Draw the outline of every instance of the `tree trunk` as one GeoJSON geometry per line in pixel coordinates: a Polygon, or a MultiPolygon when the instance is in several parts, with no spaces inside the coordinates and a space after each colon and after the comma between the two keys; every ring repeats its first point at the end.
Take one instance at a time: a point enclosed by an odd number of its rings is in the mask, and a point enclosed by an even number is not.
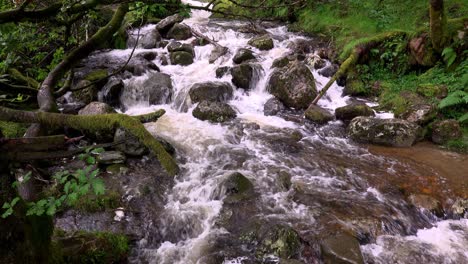
{"type": "Polygon", "coordinates": [[[446,44],[447,40],[447,22],[444,5],[444,0],[430,0],[430,35],[433,47],[436,52],[440,54],[444,48],[446,44]]]}

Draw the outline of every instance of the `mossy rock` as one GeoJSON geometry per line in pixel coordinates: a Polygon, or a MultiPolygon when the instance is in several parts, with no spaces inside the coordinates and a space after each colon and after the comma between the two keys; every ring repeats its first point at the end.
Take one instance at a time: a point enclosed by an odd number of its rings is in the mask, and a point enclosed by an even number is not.
{"type": "Polygon", "coordinates": [[[104,194],[100,195],[88,194],[81,198],[74,204],[73,204],[72,208],[78,210],[82,212],[89,212],[91,213],[96,212],[100,212],[104,211],[108,209],[113,209],[117,208],[121,206],[121,196],[118,192],[107,190],[104,194]]]}
{"type": "Polygon", "coordinates": [[[296,231],[289,227],[285,226],[277,225],[270,229],[262,240],[260,245],[257,249],[256,254],[258,258],[262,259],[266,255],[272,254],[281,258],[289,259],[300,254],[301,244],[300,238],[296,231]]]}
{"type": "Polygon", "coordinates": [[[326,110],[318,106],[314,105],[310,105],[306,111],[305,112],[305,118],[315,123],[320,124],[324,124],[334,119],[334,116],[326,110]]]}
{"type": "Polygon", "coordinates": [[[228,197],[226,202],[233,202],[243,200],[249,198],[254,192],[254,187],[251,181],[242,174],[238,172],[235,172],[228,176],[226,180],[222,184],[222,189],[225,190],[225,193],[228,197]]]}
{"type": "Polygon", "coordinates": [[[194,60],[193,59],[193,55],[187,52],[183,51],[178,51],[176,52],[172,52],[170,55],[171,64],[186,66],[192,64],[194,60]]]}
{"type": "Polygon", "coordinates": [[[364,116],[366,117],[371,116],[375,116],[374,110],[365,104],[358,103],[354,103],[343,107],[340,107],[335,110],[335,114],[336,118],[345,122],[349,122],[350,121],[354,118],[360,116],[364,116]]]}
{"type": "Polygon", "coordinates": [[[197,107],[193,110],[192,115],[196,118],[202,120],[206,120],[217,123],[222,123],[233,119],[236,117],[236,113],[233,108],[229,105],[225,103],[213,101],[203,101],[197,105],[197,107]]]}
{"type": "Polygon", "coordinates": [[[274,45],[273,40],[270,36],[266,35],[264,35],[262,36],[253,38],[247,42],[249,43],[248,44],[261,50],[269,50],[273,49],[274,45]]]}
{"type": "Polygon", "coordinates": [[[429,98],[433,98],[435,97],[439,99],[442,99],[446,97],[448,93],[447,87],[444,85],[424,84],[422,84],[417,87],[416,92],[420,95],[429,98]]]}
{"type": "Polygon", "coordinates": [[[329,237],[323,240],[321,244],[321,249],[323,258],[325,264],[364,264],[364,262],[359,243],[357,239],[349,234],[343,232],[329,237]]]}
{"type": "Polygon", "coordinates": [[[347,80],[346,83],[343,93],[344,95],[357,96],[365,96],[369,95],[370,91],[362,80],[358,79],[354,79],[352,80],[347,80]]]}
{"type": "Polygon", "coordinates": [[[57,249],[60,251],[64,261],[60,263],[94,263],[98,264],[117,263],[125,263],[129,252],[129,240],[125,235],[103,232],[87,232],[81,231],[70,236],[65,233],[55,235],[54,239],[57,245],[57,249]]]}
{"type": "Polygon", "coordinates": [[[452,140],[454,140],[461,139],[463,135],[460,125],[458,121],[453,119],[450,119],[446,120],[438,121],[432,124],[432,141],[437,144],[444,144],[452,140]]]}
{"type": "Polygon", "coordinates": [[[107,78],[108,73],[106,69],[97,69],[87,74],[84,78],[84,80],[86,80],[92,82],[98,81],[103,79],[107,78]]]}

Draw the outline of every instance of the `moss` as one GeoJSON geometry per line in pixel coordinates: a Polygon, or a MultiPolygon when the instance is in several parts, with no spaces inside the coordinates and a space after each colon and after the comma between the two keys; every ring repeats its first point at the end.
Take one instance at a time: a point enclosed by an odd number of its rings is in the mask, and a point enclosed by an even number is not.
{"type": "Polygon", "coordinates": [[[100,70],[96,70],[92,72],[91,72],[84,77],[84,79],[88,81],[93,82],[107,78],[108,73],[106,69],[98,69],[100,70]]]}
{"type": "Polygon", "coordinates": [[[102,195],[97,195],[89,194],[81,198],[78,202],[73,205],[73,208],[83,212],[95,212],[104,211],[107,209],[114,209],[120,206],[121,202],[120,199],[121,197],[119,193],[114,191],[106,191],[106,193],[102,195]]]}
{"type": "Polygon", "coordinates": [[[430,83],[424,83],[426,84],[421,84],[416,88],[416,92],[421,95],[430,98],[435,97],[440,98],[444,98],[447,94],[448,93],[447,88],[445,85],[438,85],[430,83]]]}
{"type": "Polygon", "coordinates": [[[69,234],[59,234],[54,237],[56,245],[56,256],[62,256],[61,263],[93,263],[97,264],[116,263],[122,263],[126,261],[129,251],[129,240],[125,235],[105,232],[88,232],[80,231],[67,236],[69,234]]]}
{"type": "Polygon", "coordinates": [[[301,246],[299,235],[292,229],[288,227],[277,226],[272,229],[263,240],[259,248],[256,253],[257,257],[261,258],[268,254],[273,254],[279,257],[288,259],[298,254],[301,246]]]}
{"type": "Polygon", "coordinates": [[[25,133],[27,129],[27,125],[18,123],[2,121],[0,121],[0,130],[6,138],[15,138],[22,137],[25,133]]]}

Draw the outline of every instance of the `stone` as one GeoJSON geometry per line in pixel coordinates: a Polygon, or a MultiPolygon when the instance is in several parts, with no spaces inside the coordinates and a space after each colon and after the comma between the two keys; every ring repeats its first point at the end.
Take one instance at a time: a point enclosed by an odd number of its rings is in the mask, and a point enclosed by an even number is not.
{"type": "Polygon", "coordinates": [[[222,189],[224,193],[228,196],[230,200],[241,200],[248,197],[253,194],[254,188],[252,182],[247,178],[239,172],[236,172],[229,175],[226,180],[222,184],[222,189]]]}
{"type": "Polygon", "coordinates": [[[259,246],[256,253],[257,256],[262,256],[272,254],[281,258],[289,259],[295,257],[300,253],[301,245],[300,237],[295,230],[287,226],[277,225],[274,226],[266,233],[259,246]]]}
{"type": "Polygon", "coordinates": [[[292,49],[295,54],[308,54],[313,52],[314,50],[314,46],[316,46],[317,45],[313,42],[315,41],[304,39],[296,39],[295,41],[288,44],[287,48],[292,49]]]}
{"type": "Polygon", "coordinates": [[[284,171],[280,171],[277,176],[278,186],[284,191],[289,191],[292,185],[291,178],[292,178],[290,174],[288,172],[284,171]]]}
{"type": "Polygon", "coordinates": [[[164,35],[165,34],[177,23],[179,23],[183,21],[185,19],[179,14],[175,14],[162,19],[158,24],[157,22],[156,28],[159,32],[160,33],[164,35]]]}
{"type": "Polygon", "coordinates": [[[463,217],[465,212],[468,213],[468,199],[466,199],[458,198],[454,203],[451,208],[453,212],[457,215],[461,217],[463,217]]]}
{"type": "Polygon", "coordinates": [[[325,77],[332,77],[338,70],[338,66],[334,64],[327,66],[324,68],[318,71],[319,74],[325,77]]]}
{"type": "Polygon", "coordinates": [[[111,164],[113,165],[109,165],[106,169],[106,172],[117,175],[124,174],[128,171],[128,167],[127,167],[123,164],[111,164]]]}
{"type": "Polygon", "coordinates": [[[124,163],[126,159],[125,155],[122,152],[118,151],[105,151],[103,152],[98,154],[96,158],[97,162],[100,164],[109,165],[113,164],[117,164],[124,163]]]}
{"type": "Polygon", "coordinates": [[[426,210],[437,215],[438,216],[443,216],[443,209],[441,203],[436,199],[435,198],[428,195],[422,194],[411,194],[408,198],[409,202],[415,206],[415,207],[426,210]]]}
{"type": "Polygon", "coordinates": [[[346,79],[345,84],[345,86],[343,90],[343,95],[358,96],[364,96],[368,95],[370,91],[366,87],[363,81],[359,79],[355,79],[349,80],[351,79],[346,79]]]}
{"type": "Polygon", "coordinates": [[[77,83],[77,85],[73,87],[72,91],[72,95],[73,99],[76,102],[68,102],[71,103],[76,103],[78,102],[83,104],[86,105],[92,102],[97,100],[98,94],[98,88],[91,81],[87,80],[82,80],[77,83]]]}
{"type": "Polygon", "coordinates": [[[112,107],[105,103],[99,102],[92,102],[86,106],[77,113],[80,115],[96,115],[103,114],[116,113],[116,112],[112,107]]]}
{"type": "Polygon", "coordinates": [[[123,143],[115,145],[115,149],[124,153],[130,156],[141,156],[147,153],[148,153],[148,149],[142,144],[140,143],[138,139],[130,135],[129,134],[125,129],[121,128],[117,128],[117,129],[114,136],[114,141],[115,143],[123,141],[123,143]]]}
{"type": "Polygon", "coordinates": [[[204,82],[195,84],[190,88],[189,95],[192,102],[195,103],[207,100],[210,101],[224,102],[232,98],[233,94],[233,89],[231,85],[227,82],[204,82]]]}
{"type": "Polygon", "coordinates": [[[166,36],[169,39],[181,40],[185,40],[190,38],[192,37],[192,33],[190,27],[187,26],[187,25],[176,23],[168,32],[166,36]]]}
{"type": "Polygon", "coordinates": [[[239,88],[248,89],[246,90],[251,89],[255,85],[258,80],[259,76],[259,72],[260,70],[258,65],[252,64],[241,64],[235,66],[231,69],[232,81],[235,86],[239,88]]]}
{"type": "Polygon", "coordinates": [[[335,115],[338,120],[341,120],[345,122],[349,122],[350,121],[354,118],[358,116],[375,116],[375,115],[374,111],[370,107],[363,103],[352,103],[352,104],[337,108],[335,111],[335,115]]]}
{"type": "Polygon", "coordinates": [[[227,53],[228,53],[229,49],[225,47],[221,46],[215,46],[215,47],[212,51],[209,58],[209,62],[210,64],[214,63],[217,59],[223,56],[227,53]]]}
{"type": "Polygon", "coordinates": [[[139,57],[143,58],[144,60],[151,61],[155,60],[157,58],[158,54],[157,52],[149,51],[145,52],[142,52],[137,54],[136,56],[139,57]]]}
{"type": "Polygon", "coordinates": [[[256,59],[251,50],[243,48],[242,48],[238,50],[233,58],[233,62],[236,64],[240,64],[247,61],[256,59]]]}
{"type": "Polygon", "coordinates": [[[287,66],[289,64],[290,60],[287,56],[283,56],[285,57],[278,58],[274,60],[271,67],[274,68],[281,68],[287,66]]]}
{"type": "Polygon", "coordinates": [[[128,34],[127,47],[129,49],[133,49],[136,43],[136,47],[139,48],[148,49],[152,49],[157,47],[157,43],[161,40],[161,36],[157,29],[156,28],[148,32],[144,33],[144,34],[140,32],[140,36],[139,39],[136,31],[135,34],[128,34]],[[138,42],[137,44],[137,40],[138,38],[138,42]]]}
{"type": "Polygon", "coordinates": [[[419,125],[424,125],[428,123],[433,120],[436,116],[437,112],[437,110],[433,105],[429,104],[417,104],[419,105],[414,105],[409,107],[409,108],[406,112],[401,115],[401,118],[419,125]]]}
{"type": "Polygon", "coordinates": [[[262,36],[253,38],[250,40],[248,42],[249,45],[257,48],[261,50],[269,50],[273,48],[274,46],[273,40],[270,36],[266,35],[264,35],[262,36]]]}
{"type": "Polygon", "coordinates": [[[212,122],[219,123],[225,122],[233,119],[236,117],[236,113],[232,107],[225,103],[208,101],[203,101],[197,105],[197,107],[193,110],[192,115],[196,118],[202,120],[207,120],[212,122]]]}
{"type": "Polygon", "coordinates": [[[454,140],[462,138],[463,134],[460,125],[458,121],[453,119],[448,119],[446,120],[438,121],[432,124],[432,141],[437,144],[444,144],[451,140],[454,140]]]}
{"type": "Polygon", "coordinates": [[[186,66],[192,64],[194,60],[192,54],[189,53],[184,51],[180,51],[176,52],[172,52],[170,55],[171,64],[177,65],[181,65],[186,66]]]}
{"type": "Polygon", "coordinates": [[[263,111],[265,116],[272,116],[277,115],[277,114],[285,109],[285,107],[282,102],[277,99],[278,98],[272,97],[274,98],[270,98],[265,104],[264,107],[264,111],[263,111]]]}
{"type": "Polygon", "coordinates": [[[106,103],[113,107],[119,107],[120,103],[120,96],[124,88],[124,84],[122,80],[121,79],[114,76],[111,76],[105,86],[102,89],[102,100],[106,103]]]}
{"type": "Polygon", "coordinates": [[[303,62],[296,61],[291,63],[289,67],[275,69],[271,75],[267,85],[267,90],[282,102],[285,106],[300,109],[304,109],[308,107],[316,96],[317,93],[314,76],[303,62]]]}
{"type": "Polygon", "coordinates": [[[326,64],[326,61],[322,59],[315,59],[313,65],[314,69],[316,69],[316,70],[324,68],[326,64]]]}
{"type": "Polygon", "coordinates": [[[227,74],[229,74],[231,69],[231,68],[227,66],[222,66],[224,67],[220,67],[216,69],[216,78],[221,78],[227,74]]]}
{"type": "Polygon", "coordinates": [[[421,138],[421,127],[408,121],[400,119],[382,119],[360,116],[353,119],[348,126],[348,133],[350,138],[358,142],[367,143],[397,147],[410,147],[421,138]]]}
{"type": "Polygon", "coordinates": [[[305,112],[305,118],[315,123],[320,124],[324,124],[334,119],[334,117],[331,113],[324,109],[316,105],[311,104],[307,109],[305,112]]]}
{"type": "Polygon", "coordinates": [[[168,51],[171,52],[184,51],[189,53],[192,54],[193,57],[195,54],[193,46],[189,44],[172,41],[167,46],[168,51]]]}
{"type": "Polygon", "coordinates": [[[122,94],[122,100],[129,102],[135,103],[142,102],[147,102],[151,105],[161,104],[165,104],[170,103],[173,92],[172,80],[170,75],[164,73],[154,72],[150,72],[147,79],[142,82],[127,83],[127,84],[122,94]]]}
{"type": "Polygon", "coordinates": [[[448,94],[448,91],[447,86],[443,85],[425,84],[420,84],[416,89],[417,94],[429,98],[437,97],[435,98],[441,99],[445,98],[448,94]]]}
{"type": "Polygon", "coordinates": [[[321,247],[322,255],[325,264],[364,264],[364,262],[359,243],[357,239],[349,234],[342,232],[337,234],[330,237],[326,238],[321,242],[321,247]]]}

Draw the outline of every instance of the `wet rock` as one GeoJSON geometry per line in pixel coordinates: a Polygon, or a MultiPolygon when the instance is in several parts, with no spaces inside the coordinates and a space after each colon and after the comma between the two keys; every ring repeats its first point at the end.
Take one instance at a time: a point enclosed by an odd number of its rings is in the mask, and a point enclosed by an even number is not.
{"type": "Polygon", "coordinates": [[[304,63],[296,61],[286,68],[275,69],[271,75],[266,89],[288,107],[292,107],[298,109],[303,109],[307,108],[316,96],[317,94],[314,77],[308,68],[304,63]]]}
{"type": "Polygon", "coordinates": [[[288,172],[284,171],[280,171],[277,176],[278,186],[279,184],[280,189],[284,191],[288,191],[291,187],[292,185],[291,178],[292,178],[290,174],[288,172]]]}
{"type": "Polygon", "coordinates": [[[217,123],[220,123],[234,119],[236,116],[236,112],[232,108],[232,107],[225,103],[219,102],[204,101],[199,103],[197,107],[193,110],[193,116],[201,120],[206,120],[217,123]]]}
{"type": "Polygon", "coordinates": [[[305,112],[305,118],[315,123],[320,124],[324,124],[334,119],[334,116],[326,110],[318,106],[314,105],[310,105],[305,112]]]}
{"type": "Polygon", "coordinates": [[[326,64],[326,61],[322,59],[319,58],[319,59],[314,60],[313,66],[316,70],[324,68],[326,64]]]}
{"type": "Polygon", "coordinates": [[[132,74],[134,76],[141,76],[145,74],[148,70],[154,70],[159,72],[160,70],[158,66],[151,62],[149,62],[145,64],[129,64],[124,68],[126,72],[128,72],[132,74]]]}
{"type": "Polygon", "coordinates": [[[210,44],[210,42],[204,38],[197,38],[195,39],[190,43],[194,46],[205,46],[209,44],[210,44]]]}
{"type": "Polygon", "coordinates": [[[109,165],[106,169],[106,173],[107,172],[111,174],[117,175],[126,173],[128,171],[128,167],[122,164],[111,164],[113,165],[109,165]]]}
{"type": "Polygon", "coordinates": [[[363,81],[359,78],[354,77],[350,77],[350,75],[348,75],[348,76],[345,80],[345,86],[343,90],[343,95],[358,96],[363,96],[368,95],[369,91],[366,87],[363,81]]]}
{"type": "Polygon", "coordinates": [[[274,46],[273,40],[270,36],[266,35],[263,35],[263,36],[252,38],[252,39],[248,41],[248,44],[261,50],[269,50],[273,48],[274,46]]]}
{"type": "Polygon", "coordinates": [[[436,199],[428,195],[420,194],[413,194],[408,197],[409,202],[415,206],[415,207],[426,210],[437,215],[438,216],[443,216],[443,209],[441,203],[436,199]]]}
{"type": "Polygon", "coordinates": [[[281,258],[289,259],[299,254],[301,246],[300,238],[296,231],[289,227],[285,226],[278,225],[271,228],[266,234],[263,238],[256,253],[258,257],[267,255],[272,254],[281,258]]]}
{"type": "Polygon", "coordinates": [[[375,116],[374,110],[365,104],[361,103],[354,103],[352,104],[337,108],[335,111],[335,114],[336,118],[345,122],[349,122],[350,121],[354,118],[360,116],[364,116],[366,117],[371,116],[375,116]]]}
{"type": "Polygon", "coordinates": [[[265,103],[264,108],[264,115],[269,116],[273,116],[277,114],[285,109],[285,107],[281,101],[280,101],[276,98],[271,98],[265,103]]]}
{"type": "Polygon", "coordinates": [[[100,164],[108,165],[115,164],[124,163],[126,159],[125,155],[122,152],[118,151],[104,151],[106,152],[99,153],[96,158],[97,162],[100,164]]]}
{"type": "Polygon", "coordinates": [[[292,49],[295,54],[308,54],[313,52],[315,44],[312,40],[302,39],[298,39],[293,42],[289,43],[287,47],[291,49],[292,49]]]}
{"type": "Polygon", "coordinates": [[[233,89],[229,83],[225,82],[205,82],[203,83],[199,83],[195,84],[190,88],[189,95],[192,102],[195,103],[207,100],[210,101],[224,102],[232,98],[233,94],[233,89]]]}
{"type": "Polygon", "coordinates": [[[116,113],[116,112],[112,107],[105,103],[99,102],[92,102],[79,111],[78,115],[96,115],[103,114],[116,113]]]}
{"type": "Polygon", "coordinates": [[[348,127],[348,133],[351,138],[356,141],[366,143],[370,143],[398,147],[408,147],[414,144],[418,140],[420,139],[421,129],[418,125],[401,119],[381,119],[370,117],[359,116],[352,120],[348,127]]]}
{"type": "Polygon", "coordinates": [[[332,77],[338,70],[338,66],[334,64],[332,64],[318,71],[319,74],[325,77],[332,77]]]}
{"type": "Polygon", "coordinates": [[[167,38],[171,39],[180,40],[184,40],[188,39],[192,37],[192,33],[190,27],[187,26],[187,25],[176,23],[168,32],[166,36],[167,38]]]}
{"type": "Polygon", "coordinates": [[[82,80],[77,83],[77,85],[73,87],[72,91],[72,95],[73,99],[75,102],[79,102],[86,105],[92,102],[92,101],[96,101],[98,96],[98,90],[97,86],[90,81],[86,80],[82,80]]]}
{"type": "Polygon", "coordinates": [[[156,48],[157,47],[157,43],[161,40],[161,36],[157,29],[156,28],[144,34],[140,33],[139,40],[138,38],[138,43],[136,43],[138,36],[136,31],[135,34],[129,34],[129,36],[127,42],[127,48],[132,49],[135,45],[136,44],[137,48],[150,49],[156,48]]]}
{"type": "Polygon", "coordinates": [[[272,68],[281,68],[287,66],[289,64],[290,60],[287,56],[283,56],[285,57],[278,58],[274,60],[272,64],[272,68]]]}
{"type": "Polygon", "coordinates": [[[246,89],[251,89],[256,83],[258,81],[259,75],[258,71],[260,70],[258,65],[252,64],[242,64],[240,65],[235,66],[231,69],[232,81],[233,83],[236,87],[246,89]]]}
{"type": "Polygon", "coordinates": [[[252,51],[248,49],[242,48],[240,49],[239,49],[233,58],[233,62],[237,64],[240,64],[246,61],[250,60],[254,60],[255,58],[252,51]]]}
{"type": "Polygon", "coordinates": [[[136,56],[139,57],[143,58],[144,60],[151,61],[155,60],[157,58],[158,54],[157,52],[147,51],[149,52],[142,52],[137,54],[136,56]]]}
{"type": "Polygon", "coordinates": [[[215,47],[212,51],[209,58],[209,62],[210,64],[214,63],[217,59],[223,56],[227,53],[228,53],[229,49],[225,47],[219,46],[215,46],[215,47]]]}
{"type": "Polygon", "coordinates": [[[439,121],[434,123],[433,125],[432,134],[432,141],[435,143],[440,144],[444,144],[451,140],[459,139],[463,136],[460,125],[458,121],[453,119],[449,119],[447,120],[439,121]]]}
{"type": "Polygon", "coordinates": [[[231,72],[230,71],[231,68],[227,66],[222,66],[224,67],[220,67],[216,69],[216,78],[221,78],[227,74],[231,72]]]}
{"type": "Polygon", "coordinates": [[[193,46],[189,44],[173,41],[169,43],[167,47],[168,51],[171,52],[184,51],[189,53],[192,54],[193,57],[195,54],[193,46]]]}
{"type": "Polygon", "coordinates": [[[468,199],[464,199],[458,198],[452,206],[451,208],[453,212],[461,217],[463,217],[465,212],[468,213],[468,199]]]}
{"type": "Polygon", "coordinates": [[[123,141],[124,142],[115,146],[115,149],[124,153],[131,156],[139,156],[143,155],[148,152],[148,150],[144,145],[140,143],[138,139],[130,135],[126,130],[122,128],[118,128],[115,133],[114,138],[114,142],[119,142],[123,141]]]}
{"type": "Polygon", "coordinates": [[[147,79],[141,83],[128,83],[123,92],[122,96],[125,100],[135,102],[147,102],[151,105],[162,104],[170,103],[173,91],[172,81],[170,75],[162,73],[156,72],[152,72],[148,74],[148,79],[147,79]]]}
{"type": "Polygon", "coordinates": [[[222,184],[222,189],[228,197],[229,202],[241,200],[247,198],[253,194],[254,189],[253,185],[250,180],[240,173],[236,172],[228,176],[226,180],[222,184]]]}
{"type": "Polygon", "coordinates": [[[111,76],[105,86],[102,89],[102,91],[103,101],[113,107],[119,107],[120,103],[120,96],[124,88],[124,84],[122,80],[121,79],[114,76],[111,76]]]}
{"type": "Polygon", "coordinates": [[[322,255],[324,260],[324,264],[364,264],[363,258],[358,240],[354,237],[346,233],[340,233],[333,236],[327,238],[322,241],[321,246],[322,255]]]}
{"type": "Polygon", "coordinates": [[[180,15],[179,14],[175,14],[171,16],[169,16],[163,19],[156,25],[156,29],[163,35],[164,35],[177,23],[178,23],[182,22],[184,18],[180,15]]]}
{"type": "Polygon", "coordinates": [[[402,118],[410,122],[417,123],[415,124],[422,125],[427,124],[435,118],[437,113],[437,109],[432,105],[428,104],[420,104],[418,105],[414,105],[409,108],[406,112],[401,115],[401,119],[402,118]]]}
{"type": "Polygon", "coordinates": [[[182,65],[184,66],[192,64],[194,60],[192,54],[189,53],[184,51],[180,51],[176,52],[172,52],[170,55],[171,64],[178,65],[182,65]]]}

